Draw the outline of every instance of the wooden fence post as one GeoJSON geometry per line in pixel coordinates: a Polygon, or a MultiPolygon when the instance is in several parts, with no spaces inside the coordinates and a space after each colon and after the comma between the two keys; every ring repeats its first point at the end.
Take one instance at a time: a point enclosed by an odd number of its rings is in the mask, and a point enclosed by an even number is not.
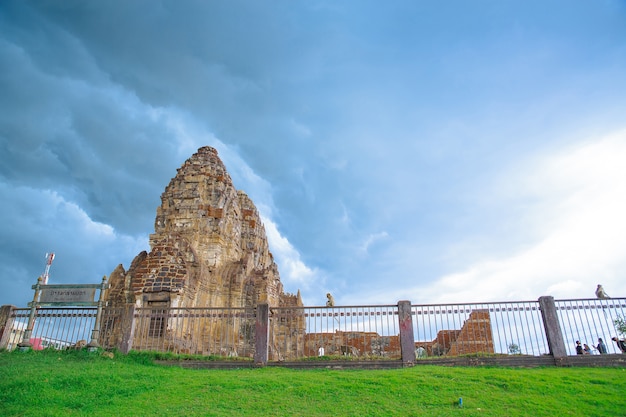
{"type": "Polygon", "coordinates": [[[546,334],[549,350],[554,359],[557,366],[561,366],[566,365],[567,358],[567,354],[561,329],[557,314],[555,302],[553,296],[541,296],[538,301],[540,306],[542,318],[546,334]]]}
{"type": "Polygon", "coordinates": [[[255,344],[254,363],[258,366],[265,366],[268,361],[269,322],[269,304],[264,303],[262,304],[258,304],[256,310],[255,333],[255,344]]]}
{"type": "Polygon", "coordinates": [[[12,305],[3,305],[0,309],[0,349],[5,349],[9,348],[9,343],[11,339],[11,334],[15,320],[12,316],[13,311],[16,307],[12,305]]]}
{"type": "Polygon", "coordinates": [[[404,366],[410,366],[414,364],[416,359],[415,352],[415,346],[413,325],[411,305],[411,301],[399,301],[398,304],[399,328],[400,332],[400,342],[402,361],[404,366]]]}

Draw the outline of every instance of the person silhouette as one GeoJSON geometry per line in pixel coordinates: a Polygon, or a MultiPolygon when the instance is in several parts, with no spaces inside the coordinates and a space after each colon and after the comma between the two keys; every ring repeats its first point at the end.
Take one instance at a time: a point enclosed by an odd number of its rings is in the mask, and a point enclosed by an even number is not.
{"type": "Polygon", "coordinates": [[[612,340],[615,341],[621,353],[626,353],[626,341],[618,339],[617,337],[613,337],[612,340]]]}
{"type": "Polygon", "coordinates": [[[583,355],[584,353],[583,348],[580,341],[576,341],[576,354],[579,355],[583,355]]]}

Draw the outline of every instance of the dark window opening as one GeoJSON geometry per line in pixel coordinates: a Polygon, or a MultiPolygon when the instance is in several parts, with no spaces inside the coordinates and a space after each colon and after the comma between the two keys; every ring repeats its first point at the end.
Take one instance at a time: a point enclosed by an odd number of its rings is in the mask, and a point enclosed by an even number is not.
{"type": "Polygon", "coordinates": [[[169,311],[167,308],[170,302],[158,301],[149,301],[148,304],[151,307],[161,307],[151,310],[151,314],[150,319],[148,330],[148,337],[154,337],[159,338],[164,336],[165,334],[167,323],[167,318],[169,311]]]}
{"type": "Polygon", "coordinates": [[[164,310],[153,310],[149,325],[148,334],[149,337],[161,337],[165,334],[165,329],[166,321],[164,316],[165,312],[164,310]]]}

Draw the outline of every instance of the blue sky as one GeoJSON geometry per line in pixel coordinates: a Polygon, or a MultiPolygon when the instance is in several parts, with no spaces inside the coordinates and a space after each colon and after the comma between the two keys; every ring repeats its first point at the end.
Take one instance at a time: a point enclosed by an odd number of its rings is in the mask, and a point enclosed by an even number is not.
{"type": "Polygon", "coordinates": [[[127,268],[136,254],[147,249],[160,196],[176,169],[202,145],[216,147],[237,188],[246,191],[260,210],[286,292],[301,290],[306,305],[322,305],[329,290],[339,304],[391,304],[403,299],[421,303],[534,300],[543,295],[565,298],[591,298],[599,282],[612,297],[626,296],[626,70],[626,3],[622,1],[342,1],[4,1],[0,3],[0,209],[4,219],[0,231],[0,304],[24,306],[33,297],[32,286],[45,267],[45,252],[56,252],[50,283],[96,283],[121,263],[127,268]]]}

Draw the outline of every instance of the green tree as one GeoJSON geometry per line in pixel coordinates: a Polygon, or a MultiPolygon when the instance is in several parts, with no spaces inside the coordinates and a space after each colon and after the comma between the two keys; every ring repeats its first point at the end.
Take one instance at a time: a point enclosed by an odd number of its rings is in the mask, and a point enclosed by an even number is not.
{"type": "Polygon", "coordinates": [[[622,316],[618,316],[614,321],[615,326],[617,331],[623,336],[626,335],[626,319],[622,316]]]}
{"type": "Polygon", "coordinates": [[[509,354],[515,355],[513,354],[521,354],[521,350],[519,346],[517,345],[518,344],[512,343],[508,346],[509,354]]]}

